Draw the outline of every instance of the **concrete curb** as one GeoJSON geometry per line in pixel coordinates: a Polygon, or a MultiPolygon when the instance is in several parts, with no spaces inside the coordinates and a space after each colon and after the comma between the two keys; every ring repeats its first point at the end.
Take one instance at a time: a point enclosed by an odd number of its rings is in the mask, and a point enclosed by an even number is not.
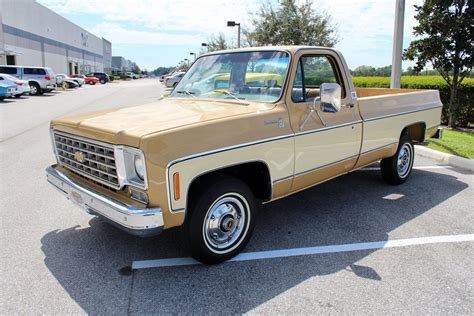
{"type": "Polygon", "coordinates": [[[474,171],[474,160],[461,157],[437,151],[423,146],[417,145],[415,149],[415,153],[421,156],[433,159],[439,162],[448,164],[457,167],[471,171],[474,171]]]}

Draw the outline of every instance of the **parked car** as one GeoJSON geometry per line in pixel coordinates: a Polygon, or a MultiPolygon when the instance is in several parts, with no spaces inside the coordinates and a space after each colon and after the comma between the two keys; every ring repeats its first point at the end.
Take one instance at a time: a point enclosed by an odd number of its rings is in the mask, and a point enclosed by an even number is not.
{"type": "Polygon", "coordinates": [[[140,76],[132,72],[127,72],[126,75],[127,78],[136,79],[140,78],[138,77],[140,76]]]}
{"type": "Polygon", "coordinates": [[[173,88],[178,84],[185,74],[185,72],[178,72],[164,79],[165,86],[170,88],[173,87],[173,88]]]}
{"type": "Polygon", "coordinates": [[[0,73],[8,74],[15,77],[19,79],[26,80],[31,88],[30,95],[40,95],[46,92],[50,92],[56,88],[55,74],[51,68],[45,67],[16,66],[8,65],[0,65],[0,73]]]}
{"type": "Polygon", "coordinates": [[[65,78],[73,81],[80,87],[85,84],[85,80],[81,78],[74,78],[68,75],[64,74],[58,74],[57,73],[56,78],[60,77],[64,77],[65,78]]]}
{"type": "Polygon", "coordinates": [[[15,77],[5,74],[0,73],[0,83],[3,83],[7,85],[16,86],[17,89],[13,95],[13,97],[19,98],[20,97],[31,92],[31,88],[28,83],[28,81],[19,79],[15,77]]]}
{"type": "MultiPolygon", "coordinates": [[[[57,164],[46,168],[47,180],[69,199],[82,206],[88,213],[102,217],[131,234],[142,236],[156,235],[165,229],[182,226],[193,257],[205,263],[217,263],[231,258],[243,250],[252,235],[260,204],[271,202],[380,161],[381,176],[389,185],[399,185],[409,180],[415,157],[414,143],[424,143],[427,138],[440,135],[439,127],[442,108],[438,90],[354,88],[346,62],[341,53],[331,48],[300,46],[268,47],[215,52],[201,55],[167,98],[152,104],[64,117],[51,121],[51,133],[57,164]],[[196,82],[218,73],[232,81],[223,88],[210,84],[200,89],[193,89],[196,82]],[[246,69],[258,64],[251,76],[246,80],[246,69]]],[[[332,192],[331,203],[337,203],[342,192],[332,192]]],[[[272,213],[263,212],[260,221],[272,213]]],[[[286,219],[295,216],[287,210],[286,219]]],[[[380,181],[372,181],[373,186],[380,185],[380,181]]]]}
{"type": "Polygon", "coordinates": [[[97,84],[98,81],[99,83],[99,79],[96,77],[90,77],[83,75],[74,74],[69,76],[72,78],[80,78],[84,79],[85,83],[86,84],[93,85],[97,84]]]}
{"type": "Polygon", "coordinates": [[[79,83],[74,79],[64,74],[60,74],[56,75],[56,81],[58,86],[63,86],[64,83],[67,86],[64,88],[75,88],[80,87],[79,83]]]}
{"type": "Polygon", "coordinates": [[[171,73],[170,73],[160,76],[159,80],[162,84],[164,82],[165,78],[171,76],[171,73]]]}
{"type": "Polygon", "coordinates": [[[0,101],[3,101],[4,99],[12,96],[16,93],[17,89],[16,85],[5,84],[5,83],[0,82],[0,101]]]}
{"type": "Polygon", "coordinates": [[[108,74],[101,72],[94,72],[86,74],[86,77],[94,77],[98,78],[100,83],[103,84],[105,84],[110,81],[110,78],[108,74]]]}

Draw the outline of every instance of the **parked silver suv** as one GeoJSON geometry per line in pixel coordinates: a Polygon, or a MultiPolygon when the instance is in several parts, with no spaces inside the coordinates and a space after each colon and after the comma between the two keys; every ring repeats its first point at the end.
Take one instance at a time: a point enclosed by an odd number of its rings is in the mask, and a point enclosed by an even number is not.
{"type": "Polygon", "coordinates": [[[0,65],[0,73],[8,74],[23,80],[27,80],[31,88],[30,95],[40,95],[46,92],[50,92],[56,88],[55,81],[55,74],[51,68],[43,67],[17,66],[11,65],[0,65]]]}

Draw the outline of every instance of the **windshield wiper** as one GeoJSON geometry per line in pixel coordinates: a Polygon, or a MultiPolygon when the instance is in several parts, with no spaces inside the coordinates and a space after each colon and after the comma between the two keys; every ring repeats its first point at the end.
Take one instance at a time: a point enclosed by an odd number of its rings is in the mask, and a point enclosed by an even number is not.
{"type": "Polygon", "coordinates": [[[242,102],[243,98],[240,98],[236,96],[237,95],[227,90],[222,90],[222,92],[233,97],[235,99],[242,102]]]}
{"type": "Polygon", "coordinates": [[[176,93],[182,94],[186,94],[191,96],[195,98],[196,98],[195,93],[190,91],[184,90],[177,90],[176,93]]]}

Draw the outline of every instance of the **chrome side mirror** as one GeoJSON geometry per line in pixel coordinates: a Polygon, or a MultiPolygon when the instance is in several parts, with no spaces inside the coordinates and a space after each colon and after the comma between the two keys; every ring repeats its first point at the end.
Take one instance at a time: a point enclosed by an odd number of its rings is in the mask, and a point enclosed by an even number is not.
{"type": "Polygon", "coordinates": [[[341,88],[339,84],[335,83],[323,83],[320,88],[320,102],[321,111],[326,112],[335,113],[340,111],[341,107],[341,88]]]}

